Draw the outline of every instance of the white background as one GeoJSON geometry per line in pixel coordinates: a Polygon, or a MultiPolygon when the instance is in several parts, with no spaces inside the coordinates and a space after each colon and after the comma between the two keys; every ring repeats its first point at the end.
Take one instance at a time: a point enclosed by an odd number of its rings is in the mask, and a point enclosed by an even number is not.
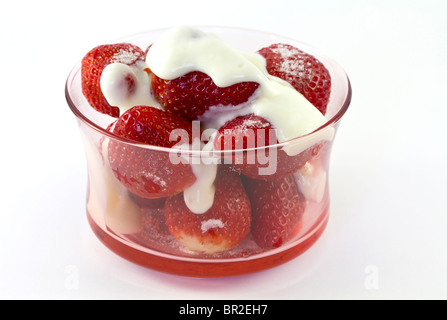
{"type": "Polygon", "coordinates": [[[0,137],[1,141],[0,166],[0,298],[9,299],[311,299],[447,299],[447,168],[447,106],[445,93],[447,89],[447,2],[442,0],[400,1],[299,1],[295,0],[155,1],[52,1],[12,1],[0,11],[0,137]],[[295,38],[324,50],[342,65],[350,77],[353,89],[352,104],[342,121],[333,149],[330,177],[332,211],[328,227],[320,240],[302,256],[277,268],[251,275],[224,279],[200,279],[177,277],[144,269],[120,258],[104,247],[89,229],[85,215],[86,167],[83,147],[75,118],[65,102],[64,85],[69,71],[90,48],[136,32],[181,24],[234,26],[268,31],[295,38]]]}

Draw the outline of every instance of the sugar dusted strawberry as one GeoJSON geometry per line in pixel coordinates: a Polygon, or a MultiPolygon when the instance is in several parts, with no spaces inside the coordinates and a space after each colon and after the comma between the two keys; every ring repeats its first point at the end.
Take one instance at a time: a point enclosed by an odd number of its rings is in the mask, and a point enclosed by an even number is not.
{"type": "Polygon", "coordinates": [[[242,149],[266,146],[271,145],[270,140],[274,144],[278,142],[276,135],[276,131],[273,127],[271,123],[264,118],[253,114],[247,114],[249,115],[240,116],[233,119],[224,124],[219,130],[214,142],[216,149],[221,150],[231,150],[242,149]],[[264,135],[261,138],[260,134],[264,135]]]}
{"type": "Polygon", "coordinates": [[[207,110],[212,106],[236,106],[247,101],[260,85],[254,82],[243,82],[227,87],[222,88],[217,86],[209,76],[199,71],[195,71],[173,80],[165,80],[158,77],[154,74],[152,78],[152,89],[156,98],[162,104],[166,111],[178,114],[191,120],[196,120],[207,110]]]}
{"type": "Polygon", "coordinates": [[[295,47],[287,44],[274,44],[258,51],[265,58],[267,63],[266,67],[269,74],[280,78],[288,82],[319,110],[322,114],[326,113],[328,103],[331,89],[331,78],[329,72],[321,62],[311,55],[302,51],[295,47]]]}
{"type": "Polygon", "coordinates": [[[262,181],[245,178],[244,184],[251,201],[253,219],[251,232],[254,239],[258,245],[264,248],[277,248],[291,239],[296,235],[306,204],[304,196],[299,191],[296,181],[292,175],[272,181],[262,181]]]}
{"type": "MultiPolygon", "coordinates": [[[[116,140],[111,140],[108,147],[109,163],[117,179],[133,193],[143,198],[154,199],[172,196],[181,192],[195,181],[195,177],[189,164],[171,162],[168,151],[158,151],[126,144],[116,140]]],[[[176,129],[181,129],[181,133],[188,135],[188,137],[183,137],[181,141],[190,141],[192,133],[192,126],[191,122],[174,114],[167,113],[162,110],[145,106],[137,106],[122,114],[113,129],[114,134],[129,141],[155,146],[170,148],[177,144],[178,140],[170,141],[170,133],[176,129]]]]}
{"type": "Polygon", "coordinates": [[[253,114],[243,116],[239,116],[223,125],[218,131],[214,141],[214,147],[218,150],[234,150],[260,148],[260,149],[246,151],[242,153],[236,152],[231,160],[234,167],[241,173],[251,178],[271,181],[283,177],[290,175],[298,170],[311,158],[318,154],[319,149],[318,145],[310,148],[294,156],[290,156],[284,151],[273,145],[278,143],[276,131],[270,122],[263,118],[253,114]],[[273,146],[268,148],[262,147],[273,146]]]}
{"type": "MultiPolygon", "coordinates": [[[[82,67],[81,71],[82,83],[82,92],[92,107],[98,111],[116,118],[120,116],[120,109],[116,106],[112,106],[108,103],[101,90],[100,83],[101,76],[103,71],[106,66],[112,63],[122,63],[130,66],[135,64],[138,61],[144,61],[145,55],[144,51],[135,45],[127,43],[120,43],[116,44],[110,44],[97,46],[87,53],[82,60],[82,67]]],[[[124,80],[128,86],[129,93],[136,88],[132,78],[126,77],[124,80]]]]}
{"type": "Polygon", "coordinates": [[[208,253],[210,254],[227,250],[233,248],[238,244],[246,237],[250,230],[251,218],[251,210],[249,200],[238,174],[227,169],[220,169],[215,181],[215,193],[214,202],[211,208],[203,214],[197,214],[190,211],[186,205],[182,194],[177,195],[167,200],[165,206],[165,210],[166,222],[171,233],[177,240],[191,250],[208,253]]]}

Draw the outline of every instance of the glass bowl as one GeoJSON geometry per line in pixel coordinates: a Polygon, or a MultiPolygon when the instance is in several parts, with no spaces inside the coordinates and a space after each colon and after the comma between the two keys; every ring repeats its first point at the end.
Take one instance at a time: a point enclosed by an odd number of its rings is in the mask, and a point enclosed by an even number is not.
{"type": "MultiPolygon", "coordinates": [[[[166,223],[165,211],[166,199],[145,199],[128,190],[116,177],[107,158],[108,145],[112,144],[145,152],[149,155],[167,159],[172,155],[172,149],[133,143],[112,134],[106,128],[117,119],[96,112],[83,96],[81,86],[81,62],[77,64],[69,74],[66,84],[66,97],[69,107],[77,118],[85,147],[88,170],[88,184],[86,202],[86,211],[89,224],[100,241],[118,255],[134,263],[161,272],[190,277],[220,277],[241,275],[268,269],[290,261],[310,248],[322,234],[328,222],[330,205],[328,177],[330,152],[340,120],[348,108],[351,98],[351,89],[348,77],[338,64],[315,48],[301,42],[278,35],[246,29],[223,27],[198,27],[204,31],[214,33],[235,48],[253,53],[274,43],[290,44],[316,57],[329,70],[331,77],[331,95],[326,114],[327,122],[312,133],[278,144],[264,148],[264,152],[281,152],[285,148],[292,148],[308,155],[302,167],[285,177],[295,185],[303,200],[302,213],[293,221],[283,221],[293,226],[294,232],[289,239],[274,239],[274,245],[267,247],[258,244],[251,231],[255,228],[256,215],[267,206],[275,206],[276,203],[251,205],[251,220],[247,235],[233,248],[219,252],[207,253],[189,248],[172,235],[166,223]]],[[[222,159],[235,159],[236,155],[260,152],[260,148],[234,152],[187,150],[181,150],[182,157],[219,159],[218,170],[225,170],[230,164],[222,159]]],[[[160,29],[140,33],[121,39],[116,42],[129,42],[139,46],[144,50],[166,30],[160,29]]],[[[243,174],[240,178],[248,195],[256,187],[257,179],[248,179],[243,174]]]]}

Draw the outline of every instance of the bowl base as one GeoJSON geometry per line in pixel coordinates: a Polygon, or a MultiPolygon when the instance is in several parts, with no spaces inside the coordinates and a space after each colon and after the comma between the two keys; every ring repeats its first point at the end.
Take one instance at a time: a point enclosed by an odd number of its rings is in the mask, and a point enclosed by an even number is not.
{"type": "Polygon", "coordinates": [[[99,240],[114,253],[129,261],[144,267],[161,272],[181,276],[204,278],[212,278],[236,276],[267,270],[285,263],[297,257],[309,249],[319,238],[327,226],[329,215],[328,209],[313,229],[306,234],[298,243],[286,249],[273,253],[265,253],[247,258],[235,259],[229,259],[206,261],[203,259],[182,259],[164,254],[159,255],[138,249],[123,242],[116,235],[105,230],[98,226],[87,212],[87,217],[91,228],[99,240]]]}

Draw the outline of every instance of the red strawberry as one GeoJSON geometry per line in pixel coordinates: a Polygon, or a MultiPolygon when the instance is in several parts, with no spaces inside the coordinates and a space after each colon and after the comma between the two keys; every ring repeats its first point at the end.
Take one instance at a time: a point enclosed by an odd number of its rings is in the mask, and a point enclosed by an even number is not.
{"type": "Polygon", "coordinates": [[[182,194],[177,195],[167,200],[165,206],[166,223],[172,235],[190,250],[208,253],[212,253],[224,251],[233,248],[243,240],[250,231],[251,215],[250,201],[245,191],[240,178],[238,174],[233,171],[220,168],[214,184],[215,186],[215,193],[214,202],[211,208],[203,214],[196,214],[190,211],[186,205],[182,194]]]}
{"type": "MultiPolygon", "coordinates": [[[[158,151],[126,144],[116,140],[111,140],[109,144],[109,163],[117,179],[133,193],[143,198],[154,199],[172,196],[193,184],[196,179],[189,164],[174,164],[170,159],[168,151],[158,151]]],[[[190,137],[181,137],[183,142],[185,138],[190,142],[192,133],[192,123],[174,114],[167,113],[159,109],[145,106],[137,106],[127,111],[121,115],[113,129],[114,134],[131,142],[136,142],[154,146],[170,148],[176,145],[179,141],[170,141],[170,133],[177,128],[190,137]]]]}
{"type": "Polygon", "coordinates": [[[234,150],[252,148],[263,148],[255,151],[247,151],[242,154],[236,153],[231,160],[235,168],[241,173],[251,178],[265,180],[274,180],[278,178],[287,176],[299,170],[307,161],[318,153],[319,149],[318,145],[308,149],[295,156],[290,156],[276,147],[264,148],[261,147],[270,146],[278,143],[275,130],[270,122],[263,118],[250,113],[249,115],[241,116],[229,121],[219,129],[214,141],[215,150],[234,150]]]}
{"type": "Polygon", "coordinates": [[[153,75],[152,82],[152,88],[155,96],[164,107],[166,111],[178,114],[191,120],[197,120],[209,107],[218,105],[229,106],[235,106],[247,101],[258,88],[259,84],[254,82],[243,82],[227,87],[222,88],[217,86],[209,76],[201,72],[195,71],[173,80],[165,80],[153,75]]]}
{"type": "Polygon", "coordinates": [[[289,176],[273,181],[268,181],[252,180],[245,177],[244,184],[251,201],[253,219],[251,232],[254,239],[258,245],[264,248],[277,248],[291,239],[296,235],[306,205],[304,196],[300,192],[293,176],[289,176]]]}
{"type": "Polygon", "coordinates": [[[304,52],[288,44],[275,44],[257,51],[266,58],[267,63],[266,67],[269,74],[280,78],[288,82],[319,110],[322,114],[326,113],[327,106],[329,99],[331,87],[331,78],[329,72],[321,62],[311,55],[304,52]]]}
{"type": "MultiPolygon", "coordinates": [[[[81,78],[82,76],[82,90],[84,95],[92,107],[98,111],[109,115],[113,117],[119,117],[120,111],[118,107],[109,105],[100,88],[100,81],[103,70],[108,65],[115,62],[133,66],[138,61],[144,61],[145,57],[144,51],[137,46],[127,43],[119,43],[97,46],[86,54],[82,61],[81,78]]],[[[134,88],[135,84],[131,78],[125,78],[130,93],[134,88]]]]}

